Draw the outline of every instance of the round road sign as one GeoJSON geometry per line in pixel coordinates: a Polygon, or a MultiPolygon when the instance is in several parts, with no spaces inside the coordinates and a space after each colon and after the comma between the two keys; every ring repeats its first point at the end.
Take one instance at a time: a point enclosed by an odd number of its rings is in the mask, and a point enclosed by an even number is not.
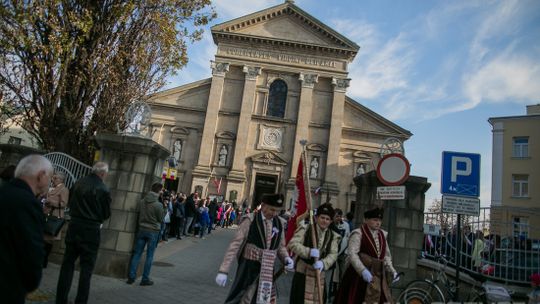
{"type": "Polygon", "coordinates": [[[386,186],[394,186],[401,185],[409,177],[410,169],[410,165],[408,161],[402,154],[392,153],[384,156],[379,162],[377,166],[377,171],[376,171],[378,179],[386,186]]]}

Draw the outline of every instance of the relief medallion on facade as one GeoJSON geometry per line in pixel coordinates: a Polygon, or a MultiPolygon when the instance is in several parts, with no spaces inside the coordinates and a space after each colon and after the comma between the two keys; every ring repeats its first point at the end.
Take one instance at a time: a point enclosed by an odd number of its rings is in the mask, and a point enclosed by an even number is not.
{"type": "Polygon", "coordinates": [[[274,150],[279,152],[283,151],[282,150],[283,128],[274,126],[260,125],[260,132],[258,144],[257,148],[260,149],[274,150]]]}

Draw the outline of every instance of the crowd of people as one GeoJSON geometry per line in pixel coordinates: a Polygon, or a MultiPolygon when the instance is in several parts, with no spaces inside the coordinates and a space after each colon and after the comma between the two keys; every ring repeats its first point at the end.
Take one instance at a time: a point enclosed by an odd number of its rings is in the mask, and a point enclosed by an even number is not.
{"type": "Polygon", "coordinates": [[[387,276],[395,282],[400,278],[393,266],[387,239],[387,233],[381,229],[383,210],[377,207],[364,212],[365,222],[355,230],[351,220],[345,221],[341,210],[333,208],[330,203],[321,204],[317,209],[311,225],[304,220],[300,220],[292,238],[287,241],[285,237],[287,222],[283,217],[284,198],[282,194],[263,195],[260,207],[253,212],[242,217],[235,236],[229,245],[215,279],[216,284],[223,287],[227,285],[229,273],[234,260],[238,262],[236,275],[224,303],[276,303],[277,293],[275,283],[274,268],[275,261],[279,259],[283,266],[283,270],[294,272],[289,303],[392,303],[387,276]]]}
{"type": "Polygon", "coordinates": [[[56,303],[67,303],[75,268],[75,261],[79,258],[80,274],[75,303],[87,303],[89,294],[91,278],[96,261],[99,246],[102,223],[110,217],[110,208],[111,198],[109,190],[103,182],[108,173],[108,165],[100,161],[93,165],[91,174],[78,180],[69,191],[64,184],[65,176],[60,172],[54,172],[51,162],[41,155],[30,155],[21,159],[16,167],[8,167],[1,174],[2,180],[0,187],[0,293],[4,303],[24,303],[27,295],[38,287],[42,276],[42,269],[47,267],[49,254],[54,243],[61,240],[61,234],[48,234],[46,222],[52,214],[57,219],[63,219],[65,207],[69,206],[71,219],[65,233],[65,248],[56,290],[56,303]]]}
{"type": "MultiPolygon", "coordinates": [[[[238,261],[238,269],[225,303],[275,303],[277,297],[274,272],[275,260],[280,259],[284,270],[294,272],[289,303],[393,303],[388,283],[399,281],[399,275],[393,266],[386,232],[381,227],[384,210],[378,206],[364,212],[364,222],[358,227],[354,227],[350,212],[344,220],[342,211],[327,203],[318,207],[312,221],[300,219],[290,241],[285,238],[289,215],[284,209],[284,197],[280,194],[264,194],[258,207],[252,210],[244,203],[240,205],[207,197],[202,199],[197,192],[187,195],[164,190],[160,182],[152,184],[137,206],[138,218],[133,250],[128,269],[127,284],[134,284],[143,251],[147,249],[140,286],[154,285],[150,275],[155,250],[160,242],[166,242],[171,238],[197,237],[203,239],[214,230],[237,226],[236,233],[229,245],[215,280],[219,286],[226,286],[233,261],[238,261]]],[[[24,303],[27,295],[38,287],[52,247],[61,240],[62,232],[52,236],[45,228],[45,219],[52,215],[64,219],[64,210],[69,207],[70,220],[65,231],[65,248],[56,290],[56,303],[67,303],[77,258],[80,264],[80,274],[75,303],[88,303],[91,279],[98,253],[102,224],[110,217],[111,194],[104,182],[109,170],[107,163],[97,162],[89,175],[80,179],[69,190],[64,183],[66,175],[54,171],[51,162],[41,155],[30,155],[22,159],[16,167],[9,167],[0,173],[0,294],[7,303],[24,303]]],[[[470,250],[469,258],[462,262],[477,269],[481,266],[482,255],[492,247],[480,231],[473,233],[465,226],[462,242],[465,251],[470,250]]],[[[540,280],[538,276],[533,278],[535,290],[530,296],[538,299],[540,280]]],[[[449,233],[447,242],[452,243],[455,235],[449,233]]]]}

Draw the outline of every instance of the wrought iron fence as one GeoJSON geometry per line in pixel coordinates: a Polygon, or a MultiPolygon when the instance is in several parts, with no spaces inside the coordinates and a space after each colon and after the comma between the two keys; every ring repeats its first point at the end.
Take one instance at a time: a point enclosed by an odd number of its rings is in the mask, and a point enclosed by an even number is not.
{"type": "Polygon", "coordinates": [[[43,155],[52,162],[53,167],[56,172],[61,172],[65,174],[66,178],[64,182],[67,188],[71,188],[72,185],[80,178],[89,174],[92,168],[69,155],[64,153],[58,152],[54,152],[43,155]]]}
{"type": "Polygon", "coordinates": [[[526,227],[527,233],[523,233],[523,223],[517,228],[515,223],[490,221],[490,208],[481,208],[480,216],[462,216],[461,249],[459,254],[456,249],[457,241],[457,216],[453,214],[431,213],[424,213],[425,232],[423,256],[432,260],[436,254],[443,254],[452,258],[451,262],[455,268],[455,262],[460,258],[460,269],[472,275],[506,283],[530,285],[529,278],[531,274],[540,272],[540,239],[533,239],[527,236],[532,235],[538,235],[537,231],[530,231],[536,227],[526,227]]]}

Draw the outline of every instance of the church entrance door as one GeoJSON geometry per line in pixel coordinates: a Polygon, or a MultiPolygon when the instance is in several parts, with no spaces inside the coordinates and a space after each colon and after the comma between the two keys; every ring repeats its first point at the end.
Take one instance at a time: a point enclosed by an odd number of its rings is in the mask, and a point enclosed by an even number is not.
{"type": "Polygon", "coordinates": [[[256,174],[255,181],[254,194],[253,196],[254,200],[252,203],[252,209],[256,207],[260,202],[263,194],[273,194],[276,192],[277,180],[277,176],[273,175],[268,175],[256,174]]]}

